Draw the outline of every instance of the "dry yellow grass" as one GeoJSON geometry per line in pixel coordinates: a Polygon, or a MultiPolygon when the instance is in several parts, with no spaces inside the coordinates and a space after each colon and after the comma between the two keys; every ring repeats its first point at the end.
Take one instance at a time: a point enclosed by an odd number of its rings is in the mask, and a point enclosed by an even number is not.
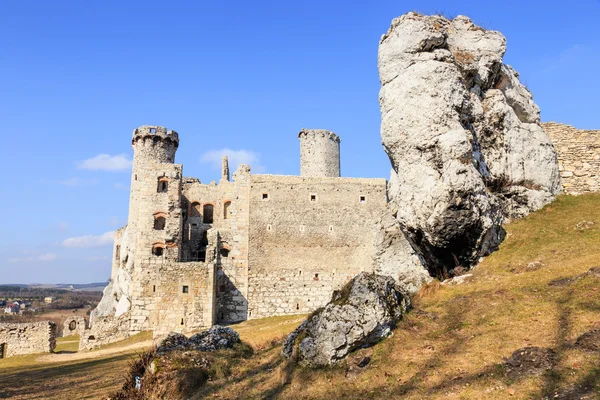
{"type": "MultiPolygon", "coordinates": [[[[280,355],[282,338],[302,321],[300,316],[280,317],[249,321],[233,326],[244,341],[255,348],[254,355],[233,365],[227,376],[209,382],[193,398],[246,399],[369,399],[392,398],[415,399],[535,399],[552,398],[570,388],[587,388],[568,398],[577,399],[583,394],[600,399],[600,359],[598,355],[584,352],[573,346],[575,339],[584,332],[600,328],[600,277],[586,276],[569,285],[553,287],[547,284],[552,280],[577,276],[600,264],[600,193],[576,197],[561,196],[550,206],[506,227],[507,238],[498,251],[487,258],[473,272],[474,276],[468,283],[457,286],[441,286],[434,284],[414,300],[415,308],[394,332],[392,337],[375,346],[371,362],[356,379],[346,379],[346,365],[313,370],[286,364],[280,355]],[[558,354],[558,364],[554,370],[541,375],[511,379],[506,377],[503,360],[515,350],[526,346],[552,347],[558,354]],[[585,229],[576,228],[580,221],[594,222],[585,229]]],[[[9,368],[0,359],[0,397],[7,394],[20,398],[97,398],[116,389],[121,383],[129,354],[50,366],[37,363],[32,355],[9,368]]]]}
{"type": "Polygon", "coordinates": [[[586,353],[572,346],[577,336],[589,330],[600,327],[600,277],[587,276],[567,287],[548,287],[550,280],[578,275],[600,264],[600,195],[592,194],[578,197],[561,196],[552,205],[506,227],[508,235],[500,250],[487,258],[473,271],[474,277],[467,284],[432,288],[415,300],[415,309],[394,332],[394,336],[376,346],[370,365],[353,381],[345,377],[345,365],[317,370],[296,368],[291,374],[287,385],[281,377],[282,362],[279,345],[264,349],[249,360],[242,360],[229,378],[211,382],[196,397],[214,397],[224,399],[247,398],[325,399],[405,398],[410,399],[530,399],[552,398],[554,394],[575,386],[592,388],[585,391],[592,398],[600,398],[600,360],[597,355],[586,353]],[[511,380],[506,377],[502,361],[514,351],[525,346],[551,347],[558,353],[558,364],[553,371],[542,375],[511,380]],[[576,229],[577,224],[582,221],[595,222],[587,229],[576,229]]]}

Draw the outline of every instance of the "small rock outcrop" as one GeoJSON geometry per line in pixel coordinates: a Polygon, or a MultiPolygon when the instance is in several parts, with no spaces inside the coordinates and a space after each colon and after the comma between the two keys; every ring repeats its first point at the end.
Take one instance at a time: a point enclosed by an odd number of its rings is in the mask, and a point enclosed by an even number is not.
{"type": "Polygon", "coordinates": [[[393,278],[364,272],[353,279],[342,289],[334,293],[330,302],[323,308],[315,312],[285,339],[282,353],[287,358],[291,357],[297,349],[297,355],[301,363],[312,366],[322,366],[336,363],[348,355],[351,351],[374,344],[391,334],[392,329],[410,307],[410,300],[407,292],[398,286],[393,278]]]}
{"type": "Polygon", "coordinates": [[[240,343],[239,334],[231,328],[215,325],[207,330],[193,335],[188,338],[184,335],[180,333],[171,333],[164,339],[161,342],[157,348],[157,353],[160,354],[175,350],[195,350],[199,351],[210,352],[222,349],[231,348],[237,343],[240,343]]]}
{"type": "Polygon", "coordinates": [[[495,249],[504,237],[501,225],[506,219],[521,217],[548,204],[561,189],[556,152],[548,136],[540,126],[540,111],[528,89],[520,83],[517,72],[501,61],[507,47],[505,38],[500,32],[486,30],[473,24],[469,18],[460,15],[453,20],[440,16],[426,16],[411,12],[393,20],[390,29],[382,36],[379,46],[378,65],[381,84],[380,105],[382,118],[381,137],[393,168],[389,195],[397,218],[410,243],[423,259],[429,272],[441,277],[456,266],[467,268],[475,264],[480,257],[495,249]]]}

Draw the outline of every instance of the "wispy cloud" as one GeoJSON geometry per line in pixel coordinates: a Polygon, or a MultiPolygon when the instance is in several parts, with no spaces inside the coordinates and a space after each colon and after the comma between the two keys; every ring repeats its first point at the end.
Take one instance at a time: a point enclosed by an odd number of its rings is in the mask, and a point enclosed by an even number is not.
{"type": "Polygon", "coordinates": [[[53,253],[45,253],[36,255],[29,256],[9,258],[8,261],[10,263],[34,262],[49,262],[55,260],[57,257],[57,255],[53,253]]]}
{"type": "Polygon", "coordinates": [[[86,180],[75,177],[67,179],[59,181],[58,182],[59,184],[64,186],[73,187],[87,185],[93,185],[97,183],[97,181],[92,179],[90,180],[86,180]]]}
{"type": "Polygon", "coordinates": [[[114,232],[110,231],[98,236],[94,235],[86,235],[77,237],[73,237],[63,240],[62,244],[64,247],[75,248],[82,248],[99,247],[111,244],[113,243],[114,232]]]}
{"type": "Polygon", "coordinates": [[[90,256],[86,258],[88,259],[87,260],[91,262],[101,261],[105,261],[109,259],[109,257],[107,256],[90,256]]]}
{"type": "Polygon", "coordinates": [[[222,157],[227,155],[231,172],[236,170],[239,164],[246,164],[250,165],[253,172],[256,173],[261,173],[265,171],[265,167],[260,162],[260,157],[258,153],[244,149],[236,150],[226,148],[218,150],[213,150],[206,152],[200,157],[200,162],[209,164],[213,169],[220,170],[221,166],[222,157]]]}
{"type": "Polygon", "coordinates": [[[122,171],[127,170],[131,168],[132,162],[126,154],[120,154],[112,156],[108,154],[99,154],[91,158],[77,163],[77,168],[80,169],[94,170],[107,171],[122,171]]]}

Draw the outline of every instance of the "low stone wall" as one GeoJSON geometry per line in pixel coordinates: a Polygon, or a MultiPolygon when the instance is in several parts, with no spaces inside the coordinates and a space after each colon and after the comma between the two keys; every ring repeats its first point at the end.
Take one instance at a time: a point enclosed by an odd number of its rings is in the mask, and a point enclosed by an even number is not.
{"type": "Polygon", "coordinates": [[[0,323],[0,358],[20,355],[49,352],[53,351],[56,345],[56,326],[54,322],[48,321],[42,321],[40,322],[16,323],[0,323]]]}
{"type": "Polygon", "coordinates": [[[568,125],[560,124],[552,122],[542,124],[543,129],[547,132],[556,149],[558,156],[559,166],[564,192],[568,194],[580,194],[588,192],[595,192],[600,191],[600,130],[580,130],[568,125]]]}
{"type": "Polygon", "coordinates": [[[110,316],[94,318],[91,328],[85,330],[80,333],[80,339],[79,350],[91,350],[104,345],[126,339],[130,336],[129,326],[130,324],[130,313],[126,313],[117,318],[110,316]]]}
{"type": "Polygon", "coordinates": [[[63,324],[62,336],[65,337],[75,335],[81,335],[87,328],[87,322],[83,316],[73,316],[66,319],[63,324]]]}

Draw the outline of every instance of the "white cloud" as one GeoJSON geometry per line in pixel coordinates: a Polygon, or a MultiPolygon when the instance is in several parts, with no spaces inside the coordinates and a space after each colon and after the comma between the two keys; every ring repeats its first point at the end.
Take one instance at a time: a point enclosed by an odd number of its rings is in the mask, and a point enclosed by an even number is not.
{"type": "Polygon", "coordinates": [[[101,261],[105,261],[109,259],[109,257],[107,256],[90,256],[86,259],[91,262],[101,261]]]}
{"type": "Polygon", "coordinates": [[[41,254],[32,256],[21,257],[9,258],[8,261],[9,263],[32,262],[49,262],[55,260],[57,257],[57,255],[53,253],[43,253],[45,254],[41,254]]]}
{"type": "Polygon", "coordinates": [[[127,156],[126,154],[120,154],[113,156],[106,154],[99,154],[94,157],[77,163],[77,168],[80,169],[96,170],[109,171],[120,171],[127,170],[131,168],[132,162],[127,156]]]}
{"type": "Polygon", "coordinates": [[[85,180],[78,178],[74,177],[72,178],[67,179],[63,180],[57,182],[60,184],[66,186],[73,187],[85,185],[92,185],[97,183],[97,181],[92,179],[93,180],[85,180]]]}
{"type": "Polygon", "coordinates": [[[247,164],[251,166],[252,172],[257,173],[261,173],[265,171],[265,167],[260,164],[260,159],[259,154],[252,151],[242,149],[238,150],[234,150],[227,148],[217,150],[212,150],[205,153],[201,156],[200,161],[204,163],[210,164],[213,169],[220,170],[222,165],[222,157],[227,155],[231,172],[234,172],[240,164],[247,164]]]}
{"type": "Polygon", "coordinates": [[[99,247],[114,243],[113,242],[114,232],[110,231],[98,236],[92,235],[88,235],[68,238],[63,241],[62,244],[64,247],[75,248],[82,248],[99,247]]]}

